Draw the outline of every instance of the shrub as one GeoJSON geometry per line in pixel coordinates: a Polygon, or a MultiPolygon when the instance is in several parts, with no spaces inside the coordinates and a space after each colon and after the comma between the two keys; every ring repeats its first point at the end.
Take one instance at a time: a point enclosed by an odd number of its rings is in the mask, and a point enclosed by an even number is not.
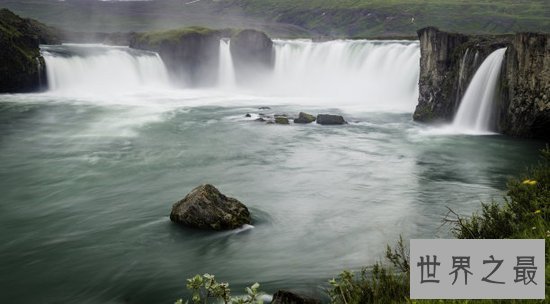
{"type": "Polygon", "coordinates": [[[187,279],[187,288],[192,294],[191,302],[188,300],[183,303],[183,299],[179,299],[175,304],[191,304],[189,303],[198,304],[206,304],[212,301],[212,303],[237,304],[252,304],[256,303],[261,304],[263,302],[260,297],[262,293],[258,290],[260,285],[256,283],[251,286],[246,288],[246,295],[242,296],[232,297],[230,291],[229,284],[224,282],[217,282],[214,275],[204,274],[203,276],[199,275],[195,275],[193,278],[187,279]]]}
{"type": "Polygon", "coordinates": [[[406,302],[409,295],[409,280],[410,272],[408,251],[401,236],[395,249],[387,247],[386,258],[392,266],[385,266],[378,262],[370,268],[364,267],[358,275],[351,271],[344,271],[336,278],[329,281],[330,287],[327,292],[331,300],[331,303],[338,304],[373,303],[381,303],[406,302]]]}

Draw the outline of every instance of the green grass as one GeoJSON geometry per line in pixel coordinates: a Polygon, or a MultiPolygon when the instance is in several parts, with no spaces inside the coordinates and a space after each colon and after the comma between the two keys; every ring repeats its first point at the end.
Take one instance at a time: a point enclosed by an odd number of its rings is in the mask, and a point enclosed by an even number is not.
{"type": "Polygon", "coordinates": [[[161,43],[166,42],[176,42],[186,36],[191,35],[208,35],[217,33],[218,31],[207,28],[194,26],[196,27],[190,27],[184,28],[165,31],[159,31],[142,33],[136,34],[136,39],[138,43],[146,43],[152,46],[157,46],[161,43]]]}
{"type": "Polygon", "coordinates": [[[143,31],[176,28],[194,25],[213,28],[254,28],[265,31],[275,36],[381,37],[388,36],[415,36],[417,29],[431,25],[449,31],[484,34],[498,34],[525,31],[550,32],[550,1],[542,0],[521,1],[503,0],[460,0],[456,1],[446,0],[304,0],[224,0],[218,1],[204,0],[188,5],[182,0],[159,0],[152,2],[110,2],[68,1],[64,2],[29,0],[0,0],[0,7],[8,7],[25,16],[32,17],[49,24],[76,31],[107,31],[143,31]]]}

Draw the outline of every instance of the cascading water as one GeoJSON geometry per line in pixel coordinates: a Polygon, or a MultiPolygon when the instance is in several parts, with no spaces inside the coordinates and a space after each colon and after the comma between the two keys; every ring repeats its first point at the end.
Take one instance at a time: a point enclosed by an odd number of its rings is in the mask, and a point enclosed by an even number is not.
{"type": "Polygon", "coordinates": [[[494,101],[502,64],[506,50],[506,48],[502,48],[495,51],[488,56],[476,72],[468,87],[459,107],[458,111],[453,122],[453,128],[459,130],[470,132],[482,133],[491,131],[491,125],[494,101]]]}
{"type": "Polygon", "coordinates": [[[233,62],[230,50],[230,40],[222,39],[220,41],[219,75],[218,80],[219,78],[219,87],[233,87],[235,84],[235,74],[233,62]]]}
{"type": "Polygon", "coordinates": [[[117,47],[97,45],[66,45],[59,46],[42,46],[41,51],[46,63],[47,79],[50,91],[61,92],[72,94],[105,94],[133,92],[148,88],[164,88],[169,87],[168,74],[161,59],[156,53],[139,51],[124,47],[117,47]]]}
{"type": "Polygon", "coordinates": [[[262,72],[255,79],[236,85],[236,71],[234,67],[230,49],[230,41],[222,38],[219,45],[219,65],[214,72],[218,74],[218,86],[201,91],[178,93],[170,88],[167,70],[157,53],[134,50],[126,47],[118,47],[95,45],[77,45],[43,46],[42,53],[46,61],[47,76],[50,92],[74,96],[91,95],[95,97],[109,97],[114,93],[121,94],[163,90],[175,100],[196,93],[221,96],[215,90],[231,88],[233,92],[240,92],[239,101],[243,96],[258,97],[266,97],[277,102],[305,105],[338,107],[344,109],[366,111],[390,111],[409,112],[413,110],[418,97],[419,58],[420,58],[418,42],[400,41],[339,40],[324,42],[313,42],[309,40],[274,40],[275,62],[274,70],[270,73],[262,72]]]}
{"type": "Polygon", "coordinates": [[[420,58],[418,42],[392,41],[338,40],[318,43],[307,40],[276,40],[274,44],[275,50],[275,67],[273,77],[269,80],[268,89],[272,90],[274,94],[281,94],[313,98],[318,102],[324,100],[339,106],[359,107],[366,110],[388,110],[409,111],[413,109],[418,97],[419,58],[420,58]]]}

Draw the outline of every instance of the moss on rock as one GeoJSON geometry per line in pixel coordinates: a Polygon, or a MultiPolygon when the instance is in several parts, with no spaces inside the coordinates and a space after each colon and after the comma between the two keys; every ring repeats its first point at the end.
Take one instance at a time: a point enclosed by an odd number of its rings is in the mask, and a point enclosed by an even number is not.
{"type": "Polygon", "coordinates": [[[53,28],[49,27],[34,20],[21,18],[12,12],[6,9],[0,9],[0,92],[10,92],[8,93],[35,91],[40,88],[40,79],[44,71],[44,60],[40,54],[39,44],[55,44],[60,43],[59,33],[53,28]]]}

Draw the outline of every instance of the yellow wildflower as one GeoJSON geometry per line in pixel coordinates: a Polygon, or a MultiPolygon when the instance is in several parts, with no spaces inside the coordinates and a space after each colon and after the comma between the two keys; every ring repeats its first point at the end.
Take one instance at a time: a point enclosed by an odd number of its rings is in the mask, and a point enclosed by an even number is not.
{"type": "Polygon", "coordinates": [[[537,214],[540,214],[541,212],[540,208],[539,210],[537,210],[533,213],[537,214]]]}
{"type": "Polygon", "coordinates": [[[521,183],[525,185],[530,185],[532,186],[537,184],[537,181],[536,180],[532,180],[529,179],[525,180],[521,183]]]}

